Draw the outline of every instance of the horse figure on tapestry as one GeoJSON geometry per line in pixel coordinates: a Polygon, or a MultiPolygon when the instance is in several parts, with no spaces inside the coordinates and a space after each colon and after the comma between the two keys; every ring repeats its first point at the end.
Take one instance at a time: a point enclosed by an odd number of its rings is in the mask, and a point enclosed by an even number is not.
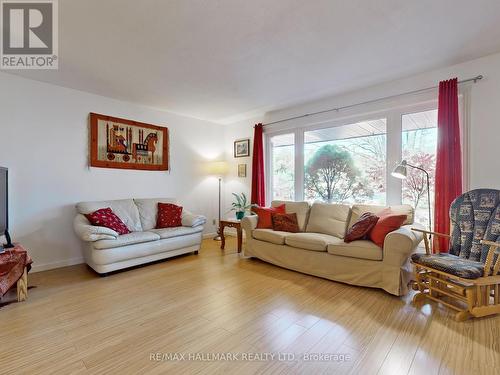
{"type": "Polygon", "coordinates": [[[138,156],[149,156],[149,153],[151,153],[151,163],[154,164],[154,156],[156,149],[156,144],[158,141],[158,134],[155,132],[147,135],[147,136],[142,143],[132,143],[132,158],[138,163],[138,156]]]}

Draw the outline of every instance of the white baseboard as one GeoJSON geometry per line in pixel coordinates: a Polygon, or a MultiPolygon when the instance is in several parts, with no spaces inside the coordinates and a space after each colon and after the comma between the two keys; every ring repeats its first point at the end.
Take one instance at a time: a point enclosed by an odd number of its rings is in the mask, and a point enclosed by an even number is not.
{"type": "Polygon", "coordinates": [[[74,258],[62,261],[48,263],[42,264],[33,264],[32,268],[29,273],[34,273],[53,269],[80,264],[85,263],[85,262],[83,257],[77,257],[79,258],[74,258]]]}
{"type": "Polygon", "coordinates": [[[203,239],[207,239],[215,237],[218,234],[215,232],[211,233],[207,233],[203,234],[203,239]]]}

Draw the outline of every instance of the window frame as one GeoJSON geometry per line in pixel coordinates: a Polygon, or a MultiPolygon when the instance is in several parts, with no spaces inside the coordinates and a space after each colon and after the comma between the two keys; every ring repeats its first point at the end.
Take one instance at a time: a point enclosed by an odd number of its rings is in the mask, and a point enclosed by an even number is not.
{"type": "MultiPolygon", "coordinates": [[[[276,126],[269,126],[264,128],[266,191],[266,204],[269,205],[273,199],[272,185],[272,178],[271,137],[286,134],[294,134],[295,145],[294,184],[295,201],[304,201],[304,132],[353,124],[360,122],[378,119],[386,119],[386,205],[402,204],[402,181],[392,177],[391,173],[394,167],[402,160],[402,116],[404,115],[437,109],[438,103],[435,93],[426,93],[413,97],[404,97],[386,102],[382,101],[370,106],[361,105],[346,111],[332,112],[326,116],[322,114],[322,119],[308,122],[292,121],[276,126]]],[[[459,93],[459,116],[461,128],[463,184],[465,192],[469,187],[469,147],[470,133],[469,129],[470,117],[469,112],[470,102],[470,87],[462,87],[459,93]]]]}
{"type": "Polygon", "coordinates": [[[274,185],[272,170],[272,153],[271,137],[278,136],[288,134],[294,134],[294,155],[295,159],[294,166],[294,191],[295,201],[298,201],[298,197],[296,188],[297,182],[297,139],[296,135],[294,131],[284,130],[273,132],[268,134],[264,133],[264,149],[265,161],[264,165],[265,171],[266,195],[266,204],[268,207],[273,199],[273,194],[272,190],[274,185]]]}

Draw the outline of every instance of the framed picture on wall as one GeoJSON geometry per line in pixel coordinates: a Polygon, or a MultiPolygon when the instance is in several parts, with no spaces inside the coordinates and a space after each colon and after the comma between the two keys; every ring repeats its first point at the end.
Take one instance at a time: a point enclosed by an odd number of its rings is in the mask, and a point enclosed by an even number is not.
{"type": "Polygon", "coordinates": [[[245,139],[243,140],[238,140],[234,142],[234,157],[237,158],[242,157],[246,157],[250,156],[250,139],[245,139]]]}
{"type": "Polygon", "coordinates": [[[246,177],[247,175],[247,165],[245,164],[238,164],[238,177],[246,177]]]}
{"type": "Polygon", "coordinates": [[[90,165],[94,167],[144,170],[169,170],[169,149],[168,128],[155,125],[93,113],[90,113],[90,165]]]}

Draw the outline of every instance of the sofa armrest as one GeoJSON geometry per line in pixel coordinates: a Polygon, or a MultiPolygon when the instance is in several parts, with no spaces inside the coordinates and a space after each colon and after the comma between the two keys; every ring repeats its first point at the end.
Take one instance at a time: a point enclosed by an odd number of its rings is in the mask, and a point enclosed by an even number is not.
{"type": "Polygon", "coordinates": [[[256,228],[258,221],[258,216],[256,215],[249,215],[251,216],[246,216],[242,219],[241,224],[242,227],[245,232],[245,233],[247,240],[251,238],[252,238],[252,231],[256,228]]]}
{"type": "Polygon", "coordinates": [[[79,213],[74,220],[74,229],[79,238],[83,241],[92,242],[103,239],[116,239],[119,235],[117,232],[109,228],[99,226],[95,226],[91,225],[85,216],[79,213]]]}
{"type": "Polygon", "coordinates": [[[402,266],[415,250],[423,238],[423,233],[411,230],[412,227],[423,228],[423,226],[416,224],[411,225],[405,225],[387,235],[384,241],[383,256],[383,262],[395,266],[402,266]]]}
{"type": "Polygon", "coordinates": [[[196,215],[186,210],[183,210],[181,219],[182,221],[182,226],[191,227],[193,227],[203,225],[206,223],[206,217],[201,215],[196,215]]]}

